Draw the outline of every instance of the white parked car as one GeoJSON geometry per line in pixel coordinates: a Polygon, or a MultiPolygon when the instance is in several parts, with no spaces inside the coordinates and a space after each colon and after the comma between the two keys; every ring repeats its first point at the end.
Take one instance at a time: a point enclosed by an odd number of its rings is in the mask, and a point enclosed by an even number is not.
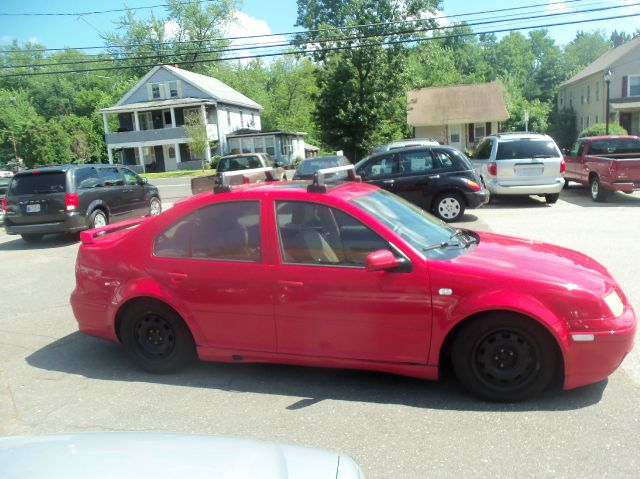
{"type": "Polygon", "coordinates": [[[486,186],[492,195],[533,195],[544,196],[547,203],[555,203],[564,185],[564,177],[565,165],[562,153],[552,138],[548,135],[531,133],[502,133],[485,137],[478,145],[471,159],[473,165],[482,176],[486,186]]]}
{"type": "Polygon", "coordinates": [[[375,154],[395,149],[408,147],[415,146],[430,146],[439,145],[438,141],[430,138],[409,138],[411,139],[397,140],[392,142],[384,145],[379,146],[374,148],[371,154],[375,154]]]}

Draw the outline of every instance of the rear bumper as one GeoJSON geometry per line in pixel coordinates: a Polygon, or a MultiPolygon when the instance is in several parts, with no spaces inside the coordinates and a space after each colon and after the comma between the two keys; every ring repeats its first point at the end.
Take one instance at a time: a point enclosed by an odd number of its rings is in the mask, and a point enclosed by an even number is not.
{"type": "Polygon", "coordinates": [[[489,178],[485,177],[484,179],[487,188],[491,194],[500,195],[539,195],[560,193],[564,186],[564,177],[558,177],[549,183],[524,185],[510,185],[499,182],[504,181],[497,178],[489,178]]]}
{"type": "Polygon", "coordinates": [[[11,235],[20,234],[41,234],[70,232],[76,232],[84,230],[88,228],[85,216],[79,212],[66,212],[65,217],[63,221],[41,223],[19,224],[12,222],[10,217],[6,216],[4,219],[4,226],[7,233],[11,235]]]}
{"type": "Polygon", "coordinates": [[[72,293],[70,299],[71,306],[80,331],[88,335],[104,338],[115,342],[119,342],[115,332],[114,324],[109,319],[109,312],[107,308],[108,303],[104,298],[94,295],[84,294],[76,288],[72,293]]]}
{"type": "Polygon", "coordinates": [[[590,332],[587,336],[593,336],[593,340],[577,340],[585,336],[584,332],[578,333],[569,333],[568,348],[565,355],[565,374],[564,389],[571,389],[603,380],[615,371],[629,352],[633,349],[635,333],[637,325],[633,309],[629,308],[617,321],[627,327],[617,330],[590,332]]]}
{"type": "Polygon", "coordinates": [[[488,202],[490,198],[490,192],[484,188],[483,190],[475,192],[465,192],[465,198],[468,208],[476,208],[480,207],[488,202]]]}
{"type": "Polygon", "coordinates": [[[610,189],[614,191],[619,191],[629,193],[631,193],[637,190],[640,190],[640,182],[615,182],[608,184],[604,185],[605,187],[610,189]]]}

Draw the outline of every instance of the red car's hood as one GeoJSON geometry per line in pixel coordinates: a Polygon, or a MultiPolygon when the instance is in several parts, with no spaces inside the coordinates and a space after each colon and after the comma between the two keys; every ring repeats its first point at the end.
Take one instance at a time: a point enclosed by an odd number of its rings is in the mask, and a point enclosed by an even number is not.
{"type": "Polygon", "coordinates": [[[494,234],[478,232],[481,241],[473,250],[456,258],[453,262],[468,267],[490,270],[498,274],[507,274],[512,277],[526,278],[532,281],[556,284],[571,288],[582,288],[602,296],[608,292],[617,285],[615,281],[604,267],[590,257],[576,251],[542,242],[517,238],[494,234]]]}

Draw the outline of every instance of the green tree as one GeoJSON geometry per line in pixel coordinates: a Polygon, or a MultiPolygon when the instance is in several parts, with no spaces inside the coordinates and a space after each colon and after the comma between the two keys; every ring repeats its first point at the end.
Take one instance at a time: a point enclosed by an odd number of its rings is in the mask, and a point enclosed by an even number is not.
{"type": "Polygon", "coordinates": [[[46,120],[38,115],[27,124],[18,141],[18,155],[23,158],[26,166],[31,167],[55,164],[61,164],[72,163],[74,159],[71,148],[71,137],[56,119],[46,120]]]}
{"type": "Polygon", "coordinates": [[[187,144],[189,149],[193,155],[195,157],[201,160],[203,171],[205,168],[205,155],[208,147],[209,147],[207,131],[205,125],[200,120],[199,115],[195,114],[186,115],[184,128],[187,135],[193,140],[187,144]]]}
{"type": "Polygon", "coordinates": [[[575,38],[564,48],[564,61],[567,72],[570,76],[575,74],[612,48],[612,43],[606,36],[605,32],[601,30],[596,30],[592,32],[577,31],[575,38]]]}
{"type": "Polygon", "coordinates": [[[559,110],[556,106],[551,113],[549,119],[549,126],[548,131],[549,135],[553,137],[557,144],[561,148],[567,148],[572,145],[576,137],[576,115],[575,110],[564,108],[559,110]]]}
{"type": "Polygon", "coordinates": [[[439,5],[438,0],[353,0],[346,2],[331,0],[297,0],[298,12],[297,25],[306,28],[307,32],[298,37],[310,47],[302,46],[300,50],[322,64],[317,74],[318,93],[314,97],[316,104],[315,118],[319,128],[322,142],[330,148],[344,151],[351,160],[358,160],[376,144],[406,133],[406,91],[408,83],[406,64],[407,50],[403,45],[388,43],[384,46],[377,44],[411,38],[408,31],[435,25],[432,20],[408,20],[419,19],[427,12],[434,12],[439,5]],[[347,29],[335,30],[328,27],[352,27],[347,29]],[[408,21],[402,25],[392,22],[408,21]],[[330,51],[326,46],[339,49],[330,51]]]}
{"type": "MultiPolygon", "coordinates": [[[[233,0],[215,0],[204,2],[193,0],[167,0],[167,17],[158,19],[153,13],[149,19],[138,20],[133,10],[129,10],[115,22],[117,32],[107,32],[102,36],[111,55],[127,66],[147,65],[157,63],[177,63],[185,69],[207,74],[210,69],[206,61],[219,59],[224,55],[218,51],[231,44],[224,37],[229,26],[234,20],[237,3],[233,0]],[[156,57],[144,59],[139,57],[156,57]],[[199,63],[186,63],[195,61],[199,63]]],[[[139,77],[150,69],[141,66],[132,70],[139,77]]]]}
{"type": "Polygon", "coordinates": [[[37,117],[37,113],[27,96],[27,92],[20,90],[8,90],[0,89],[0,163],[6,163],[15,158],[14,142],[18,146],[18,140],[22,135],[30,121],[37,117]]]}

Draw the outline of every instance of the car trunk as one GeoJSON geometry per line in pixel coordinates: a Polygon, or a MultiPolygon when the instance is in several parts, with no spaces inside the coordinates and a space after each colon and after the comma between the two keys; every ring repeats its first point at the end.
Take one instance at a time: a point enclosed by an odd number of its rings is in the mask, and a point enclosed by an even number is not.
{"type": "Polygon", "coordinates": [[[11,213],[9,217],[12,223],[20,225],[64,221],[66,205],[66,175],[64,171],[42,172],[36,170],[33,172],[23,173],[15,176],[7,193],[7,211],[11,213]]]}
{"type": "Polygon", "coordinates": [[[538,185],[553,182],[560,174],[562,158],[556,147],[550,145],[548,141],[531,140],[519,139],[519,140],[499,143],[496,157],[497,175],[502,185],[515,186],[538,185]]]}

